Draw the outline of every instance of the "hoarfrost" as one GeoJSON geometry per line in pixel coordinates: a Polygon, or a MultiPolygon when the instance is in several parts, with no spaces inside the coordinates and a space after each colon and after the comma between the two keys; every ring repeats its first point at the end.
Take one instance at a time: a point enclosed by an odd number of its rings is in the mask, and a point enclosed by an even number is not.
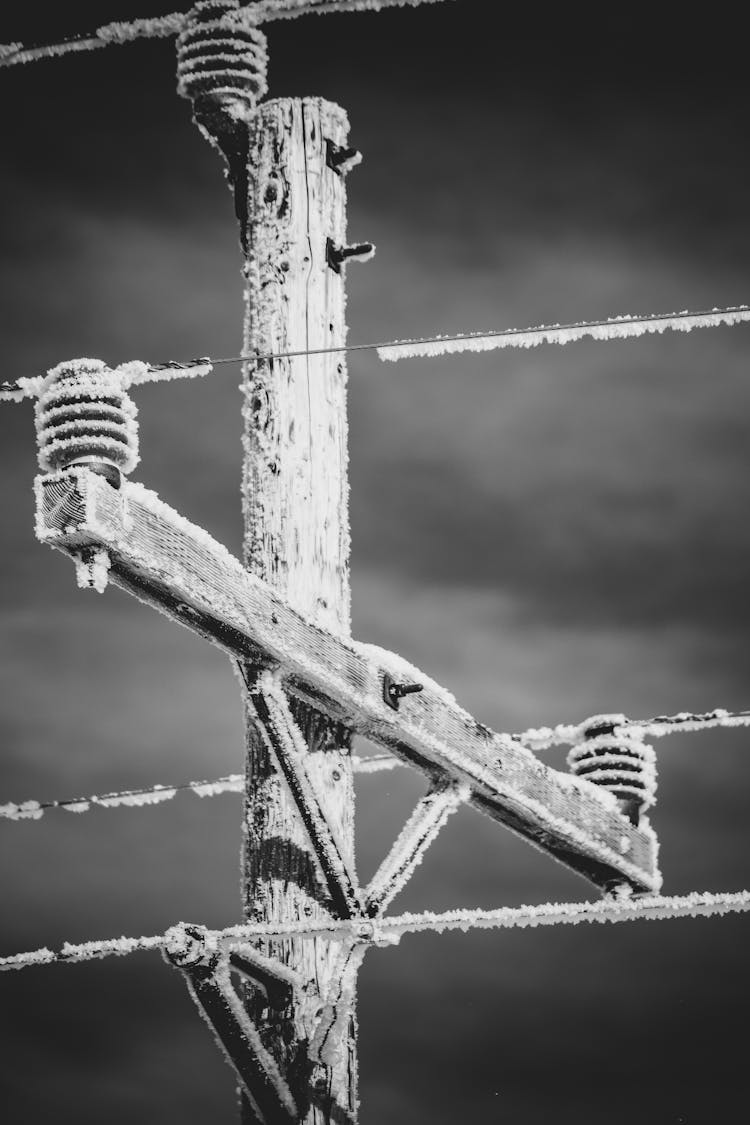
{"type": "Polygon", "coordinates": [[[157,786],[148,791],[115,793],[91,798],[91,802],[105,808],[126,807],[143,807],[158,804],[173,799],[178,789],[157,786]]]}
{"type": "Polygon", "coordinates": [[[214,369],[212,362],[208,359],[201,359],[190,362],[150,366],[135,360],[132,365],[122,365],[134,367],[138,364],[138,370],[134,372],[130,380],[130,385],[139,385],[152,382],[163,382],[186,378],[201,378],[211,373],[214,369]]]}
{"type": "Polygon", "coordinates": [[[366,896],[368,906],[382,912],[409,880],[451,815],[471,797],[470,787],[453,783],[439,783],[419,801],[388,854],[368,886],[366,896]]]}
{"type": "Polygon", "coordinates": [[[244,779],[242,775],[236,774],[211,782],[193,783],[189,786],[195,794],[200,798],[211,797],[227,792],[242,792],[244,788],[244,779]]]}
{"type": "Polygon", "coordinates": [[[560,724],[554,727],[530,728],[519,734],[513,735],[514,739],[534,751],[544,750],[554,746],[578,744],[585,736],[586,731],[604,719],[611,723],[613,735],[626,731],[637,737],[661,738],[673,733],[694,732],[718,728],[738,728],[750,726],[750,711],[740,712],[730,712],[725,709],[719,708],[703,713],[682,712],[668,716],[660,716],[643,720],[632,720],[623,715],[594,715],[577,724],[560,724]]]}
{"type": "MultiPolygon", "coordinates": [[[[439,932],[456,929],[467,932],[473,929],[519,928],[561,924],[620,922],[635,920],[666,920],[679,917],[705,917],[750,911],[750,892],[693,892],[684,896],[631,895],[625,890],[596,902],[548,903],[533,906],[503,907],[494,910],[478,909],[460,909],[437,914],[432,912],[412,913],[375,920],[356,918],[315,922],[249,923],[206,933],[220,948],[242,950],[248,942],[258,938],[294,936],[329,937],[335,940],[358,940],[379,943],[394,943],[404,934],[423,932],[439,932]]],[[[165,948],[174,927],[164,935],[111,939],[74,944],[67,943],[57,952],[44,948],[0,958],[0,970],[13,970],[53,963],[78,963],[110,956],[123,956],[133,952],[165,948]]]]}
{"type": "Polygon", "coordinates": [[[108,809],[122,807],[146,807],[172,800],[179,791],[191,791],[201,798],[214,796],[228,792],[242,792],[244,788],[244,777],[238,773],[208,781],[196,781],[170,787],[161,785],[68,800],[41,802],[30,800],[19,804],[11,803],[0,805],[0,818],[9,820],[38,819],[49,809],[58,808],[68,812],[80,814],[90,811],[94,807],[108,809]]]}
{"type": "Polygon", "coordinates": [[[139,38],[152,38],[167,37],[178,33],[185,20],[185,12],[176,12],[157,18],[114,22],[98,28],[90,35],[75,37],[60,43],[27,48],[20,42],[0,45],[0,65],[14,65],[63,56],[67,54],[95,50],[111,45],[119,45],[128,43],[139,38]]]}
{"type": "Polygon", "coordinates": [[[446,689],[428,676],[421,670],[400,655],[373,644],[363,642],[349,641],[352,647],[366,658],[381,664],[395,681],[418,682],[437,695],[445,705],[453,707],[457,706],[454,696],[446,689]]]}
{"type": "Polygon", "coordinates": [[[139,38],[152,38],[167,37],[178,34],[185,22],[185,12],[175,12],[164,16],[156,18],[137,19],[132,21],[116,21],[98,28],[95,33],[96,37],[107,43],[118,44],[123,44],[131,42],[139,38]]]}
{"type": "Polygon", "coordinates": [[[108,584],[108,573],[111,566],[111,560],[109,554],[105,549],[95,550],[92,554],[80,554],[75,557],[77,587],[84,589],[94,588],[98,593],[104,593],[108,584]]]}
{"type": "Polygon", "coordinates": [[[44,811],[40,803],[34,800],[29,800],[19,804],[9,803],[0,805],[0,818],[19,821],[28,819],[37,820],[42,817],[44,811]]]}
{"type": "Polygon", "coordinates": [[[379,346],[376,350],[380,360],[391,362],[406,358],[421,357],[432,357],[463,352],[482,352],[506,348],[527,349],[546,344],[563,345],[586,338],[604,341],[633,338],[670,331],[689,332],[693,329],[750,322],[750,307],[744,306],[691,314],[687,311],[639,318],[626,315],[599,322],[582,322],[577,324],[544,326],[525,330],[515,329],[472,334],[400,341],[379,346]]]}
{"type": "Polygon", "coordinates": [[[389,754],[374,754],[376,755],[364,756],[352,755],[351,761],[354,772],[362,773],[366,774],[384,771],[389,771],[396,768],[405,766],[405,764],[401,759],[389,754]]]}
{"type": "Polygon", "coordinates": [[[378,12],[393,7],[415,7],[423,4],[441,2],[441,0],[267,0],[259,6],[260,10],[257,17],[259,22],[268,22],[276,20],[291,19],[310,13],[325,14],[351,12],[378,12]]]}

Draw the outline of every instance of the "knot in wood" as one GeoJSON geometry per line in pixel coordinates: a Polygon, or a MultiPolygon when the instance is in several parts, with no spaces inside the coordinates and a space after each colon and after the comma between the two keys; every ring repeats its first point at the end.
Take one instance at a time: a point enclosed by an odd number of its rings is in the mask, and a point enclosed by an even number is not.
{"type": "Polygon", "coordinates": [[[257,26],[252,8],[240,8],[238,0],[202,0],[188,12],[184,26],[177,39],[177,88],[180,95],[205,108],[219,108],[234,120],[246,120],[252,112],[256,103],[267,91],[268,54],[266,37],[257,26]]]}

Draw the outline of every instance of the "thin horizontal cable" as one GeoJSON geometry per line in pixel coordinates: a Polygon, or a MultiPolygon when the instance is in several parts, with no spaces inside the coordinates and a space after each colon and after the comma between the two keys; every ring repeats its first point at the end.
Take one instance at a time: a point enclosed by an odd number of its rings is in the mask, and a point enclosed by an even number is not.
{"type": "MultiPolygon", "coordinates": [[[[525,349],[546,344],[562,345],[586,338],[604,341],[635,338],[668,330],[687,332],[697,328],[727,326],[750,322],[750,305],[706,311],[648,315],[644,317],[622,317],[524,329],[509,329],[483,333],[448,335],[409,340],[252,354],[218,358],[201,357],[197,359],[149,364],[133,364],[134,374],[127,380],[130,386],[185,377],[208,374],[213,367],[241,363],[257,363],[308,356],[375,351],[381,360],[394,360],[411,357],[427,357],[460,352],[478,352],[506,348],[525,349]]],[[[38,393],[44,377],[36,376],[0,384],[0,400],[21,401],[38,393]]]]}
{"type": "MultiPolygon", "coordinates": [[[[230,792],[244,792],[245,780],[242,774],[232,774],[210,780],[197,781],[171,786],[156,785],[73,799],[45,801],[28,800],[20,803],[8,803],[0,805],[0,819],[15,821],[40,819],[47,810],[58,809],[78,814],[89,812],[94,807],[109,809],[120,807],[141,807],[159,805],[174,798],[180,792],[191,791],[201,798],[211,797],[230,792]]],[[[368,774],[389,770],[405,765],[402,761],[388,754],[381,754],[368,757],[351,756],[353,771],[368,774]]]]}
{"type": "Polygon", "coordinates": [[[0,971],[18,970],[49,964],[75,964],[113,956],[125,956],[135,952],[162,949],[166,943],[165,935],[157,935],[134,938],[123,937],[75,944],[66,943],[56,952],[45,947],[32,951],[0,958],[0,971]]]}
{"type": "Polygon", "coordinates": [[[87,34],[71,37],[54,44],[36,45],[25,45],[21,43],[0,44],[0,67],[6,67],[60,57],[68,54],[91,51],[114,45],[123,45],[142,38],[163,38],[178,34],[184,24],[186,16],[184,12],[175,12],[161,17],[115,22],[104,25],[87,34]]]}
{"type": "MultiPolygon", "coordinates": [[[[271,923],[249,923],[206,933],[226,951],[239,950],[249,942],[261,938],[289,936],[391,944],[410,933],[484,929],[529,928],[538,926],[668,919],[742,913],[750,911],[750,891],[717,893],[697,892],[679,896],[608,897],[597,902],[548,903],[536,906],[504,907],[493,910],[465,909],[436,913],[409,913],[382,919],[346,919],[338,921],[271,923]]],[[[0,971],[20,970],[42,965],[80,963],[112,956],[123,956],[134,952],[165,948],[167,934],[132,938],[119,938],[75,944],[65,943],[59,952],[44,948],[0,958],[0,971]]]]}
{"type": "Polygon", "coordinates": [[[59,809],[78,814],[88,812],[93,807],[109,808],[151,806],[173,799],[178,792],[190,791],[201,797],[213,796],[226,792],[241,792],[244,787],[244,777],[238,773],[206,781],[195,781],[174,786],[155,785],[81,798],[41,802],[30,800],[20,803],[11,803],[0,805],[0,819],[17,820],[39,820],[49,809],[59,809]]]}
{"type": "MultiPolygon", "coordinates": [[[[182,11],[158,17],[125,21],[118,21],[101,26],[92,32],[70,37],[54,44],[28,45],[18,42],[0,44],[0,67],[7,67],[59,57],[73,53],[87,52],[114,45],[121,45],[145,38],[164,38],[179,34],[187,20],[187,13],[182,11]]],[[[442,0],[267,0],[263,3],[248,8],[258,23],[295,18],[308,14],[327,14],[341,12],[379,11],[393,7],[419,6],[423,4],[442,2],[442,0]]]]}
{"type": "Polygon", "coordinates": [[[531,728],[512,737],[532,750],[540,750],[560,745],[570,745],[580,742],[589,730],[604,720],[612,727],[612,733],[626,729],[632,733],[643,737],[660,738],[675,733],[695,732],[718,728],[737,728],[750,726],[750,711],[731,712],[724,709],[700,713],[682,712],[669,716],[665,715],[647,719],[629,719],[623,715],[593,716],[577,724],[560,724],[554,727],[531,728]]]}
{"type": "Polygon", "coordinates": [[[441,0],[268,0],[260,6],[259,22],[268,22],[296,18],[309,14],[329,14],[351,12],[376,12],[395,7],[414,7],[429,3],[443,2],[441,0]]]}
{"type": "MultiPolygon", "coordinates": [[[[659,738],[674,733],[687,733],[719,728],[735,728],[750,727],[750,711],[729,712],[723,708],[703,713],[681,712],[674,715],[632,720],[622,715],[593,716],[577,724],[560,724],[554,727],[530,728],[519,734],[501,735],[515,739],[533,752],[563,745],[574,745],[583,739],[587,731],[604,718],[612,724],[612,734],[624,729],[643,737],[659,738]]],[[[57,808],[76,813],[88,812],[93,807],[111,808],[156,805],[172,799],[178,792],[191,791],[202,798],[229,792],[243,792],[245,779],[238,773],[210,780],[197,781],[171,786],[158,785],[74,799],[39,802],[35,800],[0,805],[0,819],[15,820],[37,820],[48,810],[57,808]]],[[[384,753],[363,757],[352,755],[351,761],[354,773],[370,774],[402,767],[406,763],[390,754],[384,753]]]]}

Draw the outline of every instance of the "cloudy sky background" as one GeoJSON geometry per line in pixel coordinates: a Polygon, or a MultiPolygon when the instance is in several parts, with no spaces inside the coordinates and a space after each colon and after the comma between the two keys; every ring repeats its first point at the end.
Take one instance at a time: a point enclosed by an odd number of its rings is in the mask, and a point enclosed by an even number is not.
{"type": "MultiPolygon", "coordinates": [[[[480,720],[507,731],[613,710],[635,715],[748,705],[748,427],[750,330],[740,327],[640,341],[386,364],[362,352],[350,359],[354,635],[400,652],[447,685],[480,720]]],[[[364,164],[349,177],[350,237],[377,243],[375,261],[348,271],[351,342],[730,304],[748,301],[747,86],[731,27],[678,26],[649,7],[528,15],[476,0],[417,11],[308,19],[270,30],[272,95],[323,94],[347,108],[364,164]]],[[[360,984],[362,1125],[470,1120],[661,1125],[724,1122],[745,1087],[741,1027],[748,998],[747,921],[743,918],[599,928],[413,937],[367,957],[360,984]]],[[[241,337],[240,262],[232,209],[216,157],[191,126],[188,105],[175,96],[172,46],[156,42],[0,73],[4,108],[0,203],[0,306],[2,378],[37,373],[71,356],[159,360],[235,353],[241,337]]],[[[0,409],[0,490],[4,549],[0,555],[0,801],[74,796],[155,782],[173,783],[242,769],[239,689],[224,656],[113,589],[101,597],[76,590],[71,565],[33,540],[34,433],[29,404],[0,409]]],[[[113,963],[6,975],[0,980],[1,1092],[8,1122],[233,1122],[233,1082],[176,976],[153,955],[113,963]]],[[[123,933],[156,933],[181,917],[221,927],[239,916],[239,797],[200,802],[188,795],[158,809],[49,815],[39,822],[1,825],[2,952],[123,933]]],[[[661,788],[654,815],[668,892],[748,887],[748,736],[721,732],[658,743],[661,788]]],[[[240,550],[238,371],[229,367],[207,380],[141,388],[141,480],[235,551],[240,550]]],[[[455,816],[395,909],[509,904],[592,897],[586,884],[474,813],[455,816]]],[[[31,2],[0,20],[0,41],[51,39],[113,19],[168,12],[173,4],[73,0],[56,10],[31,2]]],[[[358,856],[366,878],[421,792],[419,779],[402,770],[360,783],[358,856]]]]}

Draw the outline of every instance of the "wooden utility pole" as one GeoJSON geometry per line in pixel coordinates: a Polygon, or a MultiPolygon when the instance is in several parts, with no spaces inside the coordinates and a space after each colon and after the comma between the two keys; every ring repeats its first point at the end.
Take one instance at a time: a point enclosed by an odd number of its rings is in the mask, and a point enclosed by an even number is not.
{"type": "MultiPolygon", "coordinates": [[[[245,435],[243,494],[245,521],[244,561],[249,570],[265,581],[311,621],[339,634],[349,634],[350,612],[346,383],[345,355],[325,354],[247,363],[243,379],[245,435]]],[[[244,355],[262,355],[338,347],[345,343],[344,276],[331,255],[345,243],[345,185],[334,158],[346,148],[349,124],[343,110],[322,99],[278,99],[260,106],[251,123],[249,140],[244,355]]],[[[248,921],[276,922],[331,917],[332,903],[295,803],[280,773],[251,690],[247,694],[247,779],[244,832],[244,910],[248,921]]],[[[292,711],[309,753],[305,766],[330,826],[349,865],[353,867],[354,808],[349,729],[305,703],[295,703],[292,711]]],[[[310,1123],[353,1121],[357,1102],[356,1016],[352,1008],[329,1032],[324,1061],[312,1059],[310,1123]]],[[[293,967],[324,998],[339,984],[342,967],[338,944],[319,940],[271,942],[268,951],[293,967]]],[[[294,1067],[293,1052],[313,1038],[317,1005],[290,1004],[267,1025],[273,1052],[294,1067]]],[[[255,681],[259,669],[245,664],[248,685],[255,681]]]]}
{"type": "MultiPolygon", "coordinates": [[[[164,955],[181,973],[241,1084],[246,1125],[355,1125],[357,1108],[356,977],[365,949],[378,936],[378,922],[452,812],[467,801],[605,889],[658,890],[655,837],[638,813],[649,804],[648,760],[640,748],[597,726],[577,777],[549,769],[514,738],[495,734],[460,708],[451,694],[398,656],[351,640],[350,617],[344,271],[346,260],[371,256],[372,245],[347,246],[345,177],[360,155],[348,146],[348,122],[342,109],[321,99],[280,99],[257,105],[266,89],[266,43],[257,21],[292,17],[306,11],[361,10],[360,0],[266,0],[252,7],[233,0],[203,0],[182,16],[168,18],[162,34],[178,30],[178,91],[192,100],[195,123],[226,160],[245,260],[243,507],[245,526],[243,563],[139,484],[126,480],[137,463],[136,411],[127,391],[134,372],[83,359],[58,365],[38,387],[37,420],[42,475],[37,482],[37,537],[75,559],[80,583],[103,590],[109,580],[225,649],[240,669],[245,694],[247,756],[243,859],[243,916],[278,933],[300,925],[306,936],[269,937],[228,952],[204,926],[180,923],[169,932],[164,955]],[[367,889],[359,888],[354,863],[354,805],[350,751],[352,733],[361,733],[426,774],[430,784],[367,889]],[[352,920],[338,939],[310,935],[310,927],[336,919],[352,920]],[[644,776],[643,795],[623,812],[614,796],[633,795],[633,771],[644,776]],[[244,981],[238,996],[231,973],[244,981]]],[[[375,0],[381,8],[401,0],[375,0]]]]}
{"type": "MultiPolygon", "coordinates": [[[[372,247],[346,248],[345,175],[355,156],[347,149],[348,121],[342,109],[321,99],[280,99],[256,106],[265,89],[266,44],[248,5],[243,14],[235,0],[210,0],[196,5],[178,41],[179,91],[192,100],[196,124],[226,160],[245,257],[245,317],[243,355],[259,357],[243,367],[244,461],[243,465],[244,564],[312,622],[340,635],[350,633],[346,365],[343,353],[308,355],[270,360],[261,357],[291,352],[310,353],[345,345],[343,264],[347,256],[370,256],[372,247]]],[[[247,920],[273,923],[347,915],[361,908],[354,870],[354,810],[349,727],[301,701],[290,705],[279,682],[273,698],[261,685],[266,667],[244,660],[247,749],[243,860],[243,904],[247,920]],[[319,806],[313,815],[300,796],[312,786],[319,806]]],[[[264,1027],[264,1044],[289,1076],[295,1074],[309,1100],[304,1120],[317,1123],[354,1118],[356,1111],[356,1029],[353,1009],[328,1030],[323,1053],[311,1051],[322,1004],[331,1003],[345,967],[347,979],[356,956],[326,941],[269,942],[268,954],[292,967],[317,999],[306,1003],[304,993],[285,998],[285,1008],[269,1014],[251,989],[246,996],[251,1015],[264,1027]]],[[[257,1111],[244,1099],[244,1116],[255,1121],[257,1111]]]]}

